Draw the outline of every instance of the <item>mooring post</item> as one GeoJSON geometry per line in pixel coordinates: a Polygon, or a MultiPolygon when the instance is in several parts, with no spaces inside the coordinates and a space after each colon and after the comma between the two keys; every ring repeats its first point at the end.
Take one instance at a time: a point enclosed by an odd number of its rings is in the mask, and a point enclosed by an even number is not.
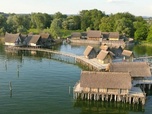
{"type": "Polygon", "coordinates": [[[69,85],[69,94],[70,96],[70,91],[71,87],[69,85]]]}
{"type": "Polygon", "coordinates": [[[10,80],[9,84],[9,88],[11,92],[12,90],[12,84],[10,80]]]}

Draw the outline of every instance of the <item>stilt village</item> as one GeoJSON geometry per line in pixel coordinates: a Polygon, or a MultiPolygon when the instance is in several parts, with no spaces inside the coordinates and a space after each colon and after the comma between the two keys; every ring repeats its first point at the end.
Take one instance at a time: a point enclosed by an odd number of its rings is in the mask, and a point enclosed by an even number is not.
{"type": "Polygon", "coordinates": [[[152,77],[149,63],[143,60],[142,61],[136,58],[133,52],[125,49],[125,42],[119,38],[119,33],[115,32],[102,32],[90,30],[90,31],[86,33],[86,36],[82,36],[82,34],[78,33],[73,33],[70,38],[67,39],[67,41],[72,43],[79,42],[87,43],[88,45],[83,54],[83,55],[79,56],[74,54],[66,53],[62,52],[52,51],[48,49],[40,48],[41,47],[46,47],[53,41],[49,34],[43,35],[31,35],[23,36],[19,34],[12,34],[6,33],[5,38],[5,44],[9,49],[42,51],[50,53],[55,53],[55,54],[67,56],[75,58],[76,63],[81,64],[89,69],[88,71],[82,70],[80,74],[80,78],[73,88],[73,98],[76,99],[90,100],[99,101],[97,100],[103,101],[107,101],[122,102],[132,104],[140,104],[144,105],[146,101],[146,97],[145,88],[152,89],[151,84],[152,86],[152,77]],[[98,50],[90,45],[90,42],[97,43],[101,46],[98,50]]]}

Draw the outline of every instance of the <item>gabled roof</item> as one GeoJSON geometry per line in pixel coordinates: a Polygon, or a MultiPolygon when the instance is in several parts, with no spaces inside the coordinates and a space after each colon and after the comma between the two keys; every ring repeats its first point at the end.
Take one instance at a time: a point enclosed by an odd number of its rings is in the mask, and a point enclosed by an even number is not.
{"type": "Polygon", "coordinates": [[[32,35],[32,36],[28,36],[30,40],[29,43],[34,43],[35,44],[37,43],[38,40],[39,40],[39,38],[41,38],[41,36],[40,35],[32,35]],[[31,39],[30,38],[31,38],[31,39]]]}
{"type": "Polygon", "coordinates": [[[110,72],[130,72],[131,76],[134,77],[150,77],[151,75],[151,73],[149,65],[145,62],[119,62],[117,63],[110,63],[110,64],[109,68],[110,72]]]}
{"type": "Polygon", "coordinates": [[[112,52],[107,51],[103,50],[101,50],[97,56],[97,59],[104,60],[109,53],[111,57],[114,56],[112,52]]]}
{"type": "Polygon", "coordinates": [[[122,55],[125,56],[129,57],[134,53],[131,51],[127,50],[123,50],[122,55]]]}
{"type": "Polygon", "coordinates": [[[94,72],[86,71],[82,71],[80,81],[80,87],[98,88],[105,89],[109,88],[113,89],[111,88],[120,89],[130,89],[131,87],[131,77],[129,73],[115,72],[94,72]]]}
{"type": "Polygon", "coordinates": [[[87,47],[84,52],[84,56],[88,56],[90,53],[94,48],[91,46],[87,46],[87,47]]]}
{"type": "Polygon", "coordinates": [[[46,39],[50,37],[50,34],[48,33],[41,33],[40,35],[42,39],[46,39]]]}
{"type": "Polygon", "coordinates": [[[101,36],[101,31],[93,30],[89,30],[87,33],[87,37],[96,38],[100,38],[101,36]]]}
{"type": "Polygon", "coordinates": [[[79,32],[75,32],[71,34],[71,37],[81,37],[81,33],[79,32]]]}
{"type": "Polygon", "coordinates": [[[110,32],[109,34],[109,38],[119,38],[119,32],[110,32]]]}
{"type": "Polygon", "coordinates": [[[16,40],[20,37],[20,33],[15,34],[7,33],[5,35],[5,42],[14,43],[15,43],[16,40]]]}
{"type": "Polygon", "coordinates": [[[100,49],[103,50],[108,51],[106,50],[111,49],[106,45],[102,45],[101,44],[100,49]]]}

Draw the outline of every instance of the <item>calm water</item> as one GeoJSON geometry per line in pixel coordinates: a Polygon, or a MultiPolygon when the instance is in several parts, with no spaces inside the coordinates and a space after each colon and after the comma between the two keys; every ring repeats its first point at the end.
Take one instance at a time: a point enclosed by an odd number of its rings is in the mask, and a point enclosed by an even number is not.
{"type": "MultiPolygon", "coordinates": [[[[77,66],[50,59],[48,55],[41,53],[36,54],[38,55],[32,55],[28,52],[16,53],[9,53],[5,51],[2,45],[0,45],[0,114],[99,114],[112,113],[139,114],[148,113],[152,112],[152,97],[149,96],[147,101],[145,107],[135,105],[135,106],[130,105],[121,103],[103,102],[98,102],[78,101],[74,101],[72,97],[72,88],[77,81],[79,80],[80,76],[81,69],[77,66]],[[12,92],[9,87],[10,81],[12,84],[12,92]],[[69,92],[69,85],[70,87],[70,95],[69,92]]],[[[81,56],[86,46],[62,45],[56,48],[57,50],[66,51],[80,55],[81,56]]]]}

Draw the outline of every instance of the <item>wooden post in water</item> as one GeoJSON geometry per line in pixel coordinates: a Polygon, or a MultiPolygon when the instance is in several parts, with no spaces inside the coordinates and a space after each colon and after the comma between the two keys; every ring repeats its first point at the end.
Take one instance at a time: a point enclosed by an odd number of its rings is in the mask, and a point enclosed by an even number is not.
{"type": "Polygon", "coordinates": [[[70,94],[71,90],[70,92],[71,87],[69,85],[69,96],[70,94]]]}
{"type": "Polygon", "coordinates": [[[9,84],[9,88],[11,92],[12,90],[12,84],[10,80],[9,84]]]}

